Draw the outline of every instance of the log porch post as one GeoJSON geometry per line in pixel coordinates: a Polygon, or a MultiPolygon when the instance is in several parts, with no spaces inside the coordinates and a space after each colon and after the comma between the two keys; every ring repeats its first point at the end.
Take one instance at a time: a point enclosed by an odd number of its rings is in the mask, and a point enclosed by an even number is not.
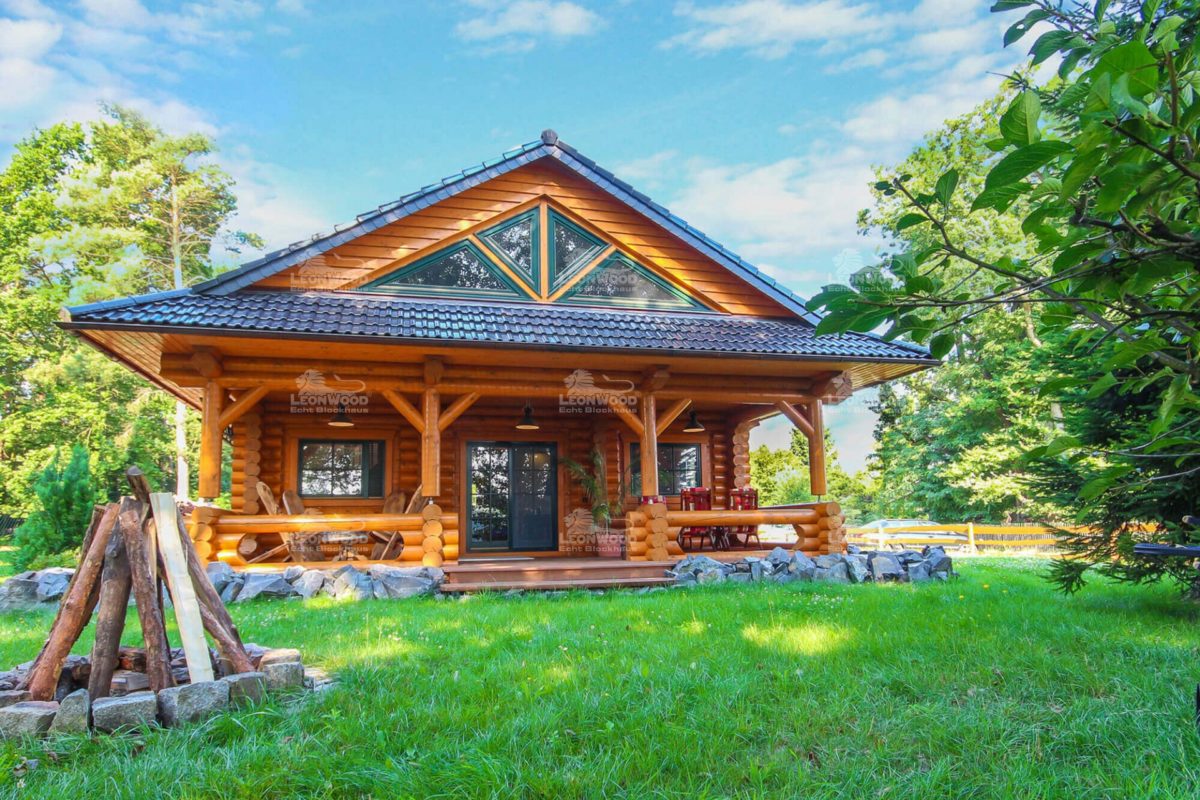
{"type": "Polygon", "coordinates": [[[823,407],[822,400],[817,396],[808,406],[810,420],[812,428],[809,451],[810,485],[813,494],[819,496],[827,495],[825,452],[825,441],[823,419],[823,407]]]}
{"type": "Polygon", "coordinates": [[[659,484],[657,470],[657,431],[655,397],[653,393],[644,393],[642,400],[641,420],[642,426],[640,446],[641,476],[641,493],[643,498],[656,497],[659,492],[659,484]]]}
{"type": "Polygon", "coordinates": [[[441,428],[439,421],[441,406],[440,394],[438,386],[444,373],[444,365],[440,358],[430,357],[425,360],[423,369],[425,385],[422,401],[422,443],[421,474],[422,496],[435,500],[440,494],[440,482],[441,428]]]}
{"type": "Polygon", "coordinates": [[[203,501],[210,502],[220,495],[220,487],[223,427],[221,420],[224,401],[224,391],[216,380],[210,379],[204,386],[202,413],[202,424],[198,476],[198,496],[203,501]]]}

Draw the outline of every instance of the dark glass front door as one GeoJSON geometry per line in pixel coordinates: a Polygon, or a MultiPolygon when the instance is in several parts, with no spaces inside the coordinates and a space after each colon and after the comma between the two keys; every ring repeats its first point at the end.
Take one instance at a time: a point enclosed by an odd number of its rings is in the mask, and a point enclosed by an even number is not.
{"type": "Polygon", "coordinates": [[[556,550],[557,544],[556,445],[548,443],[471,442],[467,446],[468,498],[467,551],[524,550],[556,550]]]}

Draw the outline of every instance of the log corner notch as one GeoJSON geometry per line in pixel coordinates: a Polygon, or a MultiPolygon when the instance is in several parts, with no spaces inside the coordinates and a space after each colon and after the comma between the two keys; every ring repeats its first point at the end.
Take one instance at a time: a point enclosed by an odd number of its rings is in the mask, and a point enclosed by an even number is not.
{"type": "Polygon", "coordinates": [[[820,497],[827,494],[824,432],[822,399],[815,397],[800,407],[783,400],[776,401],[776,408],[796,426],[805,436],[809,443],[810,489],[813,495],[820,497]]]}

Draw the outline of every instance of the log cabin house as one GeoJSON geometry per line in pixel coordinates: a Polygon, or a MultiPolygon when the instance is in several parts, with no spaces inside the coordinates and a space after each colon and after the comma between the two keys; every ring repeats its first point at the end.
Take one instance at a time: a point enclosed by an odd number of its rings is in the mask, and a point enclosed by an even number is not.
{"type": "Polygon", "coordinates": [[[682,554],[679,530],[718,526],[792,525],[799,536],[791,546],[815,554],[844,548],[837,499],[781,509],[740,510],[739,491],[750,485],[748,435],[764,418],[782,413],[810,439],[812,492],[825,496],[823,405],[935,363],[921,348],[862,333],[815,336],[816,317],[793,293],[546,131],[537,141],[361,215],[351,223],[280,250],[194,287],[67,309],[61,325],[202,413],[197,508],[190,527],[201,553],[237,566],[342,558],[412,562],[466,570],[520,556],[523,570],[560,568],[559,578],[589,585],[586,565],[614,565],[577,533],[592,504],[565,460],[590,465],[596,452],[603,460],[602,484],[622,508],[613,521],[624,546],[609,555],[652,569],[682,554]],[[222,493],[222,460],[232,457],[231,511],[206,507],[222,493]],[[683,489],[707,487],[712,511],[681,509],[683,489]],[[286,491],[293,507],[286,514],[263,506],[286,491]],[[572,572],[551,558],[575,555],[572,572]]]}

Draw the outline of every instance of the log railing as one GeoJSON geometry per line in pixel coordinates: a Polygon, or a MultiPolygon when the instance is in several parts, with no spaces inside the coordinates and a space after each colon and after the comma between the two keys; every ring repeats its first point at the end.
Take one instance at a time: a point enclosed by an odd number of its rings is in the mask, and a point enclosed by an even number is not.
{"type": "MultiPolygon", "coordinates": [[[[279,546],[282,536],[289,533],[338,532],[386,533],[394,536],[379,536],[376,544],[391,546],[385,555],[388,560],[420,563],[429,566],[441,566],[444,561],[457,559],[459,550],[458,516],[443,512],[439,506],[430,504],[415,514],[241,515],[210,507],[197,507],[192,514],[188,529],[200,555],[207,560],[218,560],[234,566],[244,566],[279,546]]],[[[269,561],[287,561],[287,551],[281,551],[269,561]]]]}
{"type": "Polygon", "coordinates": [[[712,510],[696,511],[670,510],[662,503],[643,505],[626,515],[627,557],[631,560],[661,560],[684,554],[676,540],[682,527],[728,526],[791,525],[798,536],[791,548],[812,555],[845,552],[845,531],[840,507],[835,501],[749,510],[712,510]]]}

